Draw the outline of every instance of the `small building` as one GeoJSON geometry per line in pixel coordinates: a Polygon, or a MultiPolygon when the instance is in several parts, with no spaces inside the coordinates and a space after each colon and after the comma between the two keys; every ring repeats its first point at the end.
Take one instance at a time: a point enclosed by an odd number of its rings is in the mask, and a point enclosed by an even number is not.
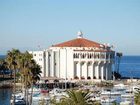
{"type": "Polygon", "coordinates": [[[33,54],[33,58],[37,61],[37,63],[41,65],[42,69],[42,76],[45,77],[54,77],[63,78],[68,80],[79,79],[90,79],[107,80],[111,80],[112,78],[112,67],[114,63],[115,57],[114,59],[115,53],[112,49],[112,47],[106,44],[102,44],[83,38],[83,34],[82,32],[78,32],[78,37],[75,39],[68,41],[62,43],[56,44],[50,47],[44,51],[37,51],[29,52],[33,54]],[[42,56],[39,56],[39,54],[42,54],[42,56]]]}

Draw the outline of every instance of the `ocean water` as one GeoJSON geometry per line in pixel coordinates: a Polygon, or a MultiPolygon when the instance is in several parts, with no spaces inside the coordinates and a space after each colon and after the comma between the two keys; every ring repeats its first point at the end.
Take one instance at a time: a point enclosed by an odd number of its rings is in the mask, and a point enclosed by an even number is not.
{"type": "Polygon", "coordinates": [[[0,55],[0,59],[3,59],[7,56],[4,55],[0,55]]]}
{"type": "Polygon", "coordinates": [[[140,56],[124,56],[121,58],[120,67],[120,74],[124,77],[131,77],[131,78],[135,77],[138,78],[136,77],[140,78],[140,56]]]}
{"type": "Polygon", "coordinates": [[[12,90],[10,89],[0,89],[0,105],[10,105],[10,99],[12,90]]]}

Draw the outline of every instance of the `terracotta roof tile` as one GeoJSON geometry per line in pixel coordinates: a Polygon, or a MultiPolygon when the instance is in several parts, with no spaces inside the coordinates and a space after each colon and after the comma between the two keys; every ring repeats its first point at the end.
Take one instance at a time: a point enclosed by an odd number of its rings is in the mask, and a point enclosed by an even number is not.
{"type": "Polygon", "coordinates": [[[99,47],[97,48],[101,47],[101,44],[87,39],[83,38],[78,38],[68,41],[58,44],[51,46],[54,47],[99,47]]]}

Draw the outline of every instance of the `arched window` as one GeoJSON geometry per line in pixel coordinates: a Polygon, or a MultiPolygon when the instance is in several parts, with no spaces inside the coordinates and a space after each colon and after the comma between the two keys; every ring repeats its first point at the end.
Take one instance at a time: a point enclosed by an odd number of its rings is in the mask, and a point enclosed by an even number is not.
{"type": "Polygon", "coordinates": [[[107,53],[106,56],[107,60],[109,57],[109,55],[107,53]]]}
{"type": "Polygon", "coordinates": [[[84,54],[82,54],[82,58],[84,58],[84,54]]]}
{"type": "Polygon", "coordinates": [[[76,58],[75,52],[73,55],[73,58],[76,58]]]}
{"type": "Polygon", "coordinates": [[[96,54],[94,54],[94,59],[96,59],[96,54]]]}
{"type": "Polygon", "coordinates": [[[90,58],[90,54],[88,52],[88,58],[90,58]]]}
{"type": "Polygon", "coordinates": [[[94,76],[93,79],[96,79],[96,76],[94,76]]]}
{"type": "Polygon", "coordinates": [[[77,76],[75,76],[74,79],[79,79],[79,77],[77,76]]]}
{"type": "Polygon", "coordinates": [[[87,78],[88,80],[92,78],[90,77],[89,75],[87,78]]]}
{"type": "Polygon", "coordinates": [[[85,77],[83,76],[81,76],[81,79],[85,79],[85,77]]]}
{"type": "Polygon", "coordinates": [[[98,56],[97,54],[99,60],[100,56],[98,53],[98,56]]]}
{"type": "Polygon", "coordinates": [[[92,56],[90,53],[90,58],[91,60],[92,56]]]}
{"type": "Polygon", "coordinates": [[[92,59],[94,56],[92,52],[91,57],[92,59]]]}
{"type": "Polygon", "coordinates": [[[79,54],[76,53],[76,58],[79,58],[79,54]]]}

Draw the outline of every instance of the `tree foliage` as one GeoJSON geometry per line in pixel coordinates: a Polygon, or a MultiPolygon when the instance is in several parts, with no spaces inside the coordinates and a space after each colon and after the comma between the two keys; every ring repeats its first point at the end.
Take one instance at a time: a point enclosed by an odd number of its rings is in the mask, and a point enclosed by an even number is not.
{"type": "Polygon", "coordinates": [[[140,90],[137,90],[137,91],[134,96],[134,100],[136,105],[140,105],[140,90]]]}
{"type": "Polygon", "coordinates": [[[52,105],[99,105],[101,104],[95,101],[92,101],[91,98],[90,94],[92,94],[88,91],[74,90],[69,90],[68,92],[67,90],[67,95],[69,96],[65,96],[59,101],[61,102],[57,102],[55,98],[51,101],[52,105]]]}

